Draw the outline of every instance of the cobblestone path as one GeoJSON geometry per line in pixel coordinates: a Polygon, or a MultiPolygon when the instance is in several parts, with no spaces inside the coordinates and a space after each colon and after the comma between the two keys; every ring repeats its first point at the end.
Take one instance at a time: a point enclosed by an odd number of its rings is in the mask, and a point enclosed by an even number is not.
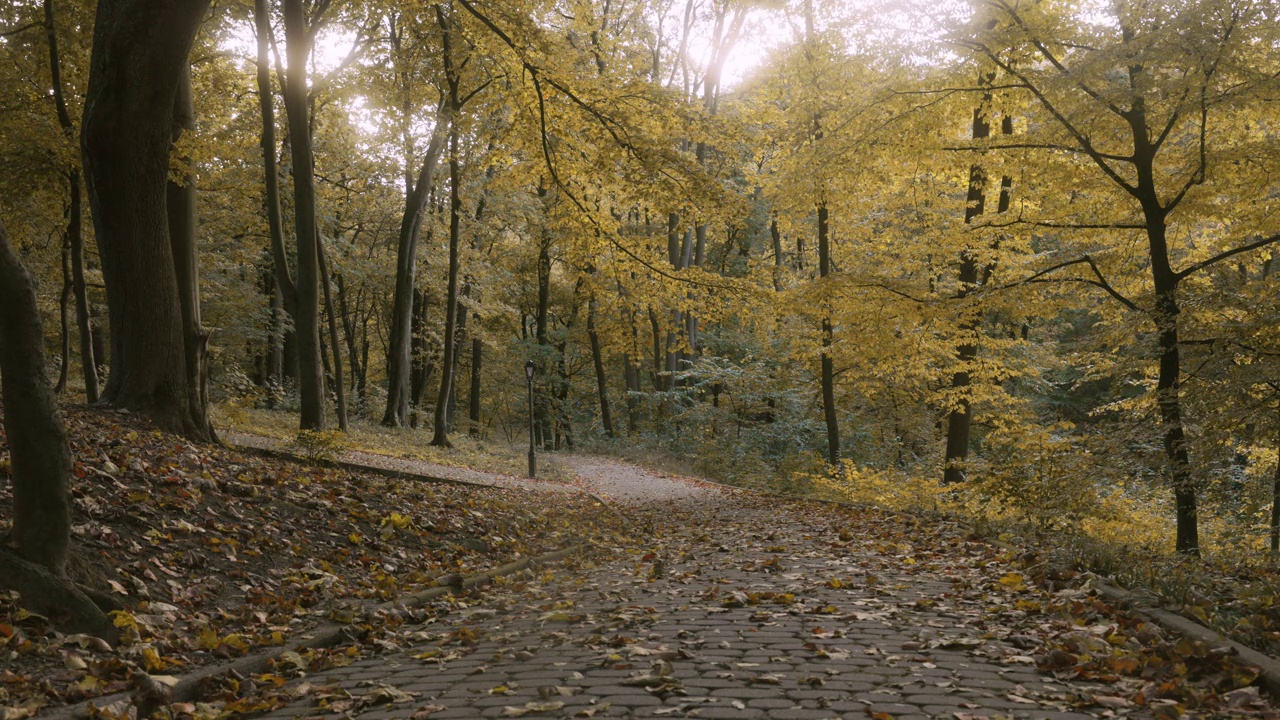
{"type": "MultiPolygon", "coordinates": [[[[633,501],[625,510],[637,519],[634,536],[587,559],[498,583],[484,594],[452,604],[435,622],[402,629],[402,649],[308,676],[295,700],[267,717],[357,717],[363,720],[510,717],[860,719],[1152,717],[1154,706],[1137,707],[1116,696],[1114,685],[1059,680],[1037,671],[1032,657],[1038,650],[1036,601],[1008,575],[994,549],[966,539],[961,528],[919,527],[906,517],[869,527],[869,516],[698,487],[671,491],[675,499],[657,500],[590,477],[610,473],[606,461],[582,460],[577,470],[603,493],[633,501]]],[[[648,473],[621,465],[617,473],[648,473]]]]}

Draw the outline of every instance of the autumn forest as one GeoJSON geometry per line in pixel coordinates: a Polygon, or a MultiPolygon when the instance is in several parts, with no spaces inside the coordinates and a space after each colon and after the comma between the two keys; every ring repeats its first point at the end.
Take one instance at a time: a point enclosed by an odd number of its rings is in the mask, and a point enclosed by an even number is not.
{"type": "MultiPolygon", "coordinates": [[[[0,354],[14,473],[65,477],[60,454],[20,462],[20,452],[60,432],[45,422],[59,403],[125,409],[197,444],[271,425],[319,453],[362,437],[462,455],[482,447],[597,452],[679,464],[723,483],[900,508],[925,507],[1167,555],[1261,558],[1280,549],[1280,7],[1266,0],[994,0],[939,2],[908,0],[448,0],[436,4],[360,0],[6,0],[0,2],[0,354]]],[[[24,549],[66,532],[39,490],[25,496],[16,482],[11,537],[24,549]]],[[[24,559],[57,569],[67,550],[50,546],[24,559]]]]}

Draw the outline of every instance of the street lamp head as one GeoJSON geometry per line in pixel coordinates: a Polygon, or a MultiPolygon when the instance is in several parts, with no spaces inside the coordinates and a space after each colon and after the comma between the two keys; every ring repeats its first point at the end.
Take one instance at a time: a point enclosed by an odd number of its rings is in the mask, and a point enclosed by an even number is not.
{"type": "Polygon", "coordinates": [[[525,364],[525,372],[527,379],[531,381],[534,375],[535,371],[535,365],[534,361],[530,360],[525,364]]]}

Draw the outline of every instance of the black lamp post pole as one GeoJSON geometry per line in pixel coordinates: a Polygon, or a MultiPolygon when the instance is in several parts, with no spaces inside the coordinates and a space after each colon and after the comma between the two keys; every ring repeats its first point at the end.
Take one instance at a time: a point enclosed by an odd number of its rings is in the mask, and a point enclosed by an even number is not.
{"type": "Polygon", "coordinates": [[[531,360],[527,362],[525,369],[527,378],[529,407],[528,415],[529,437],[528,464],[528,475],[531,479],[536,477],[536,459],[534,429],[534,410],[532,381],[535,368],[534,362],[531,360]]]}

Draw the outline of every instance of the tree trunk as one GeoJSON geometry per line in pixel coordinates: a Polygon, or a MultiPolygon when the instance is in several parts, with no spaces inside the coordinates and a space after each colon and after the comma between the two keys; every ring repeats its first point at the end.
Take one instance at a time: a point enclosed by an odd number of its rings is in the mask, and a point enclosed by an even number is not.
{"type": "Polygon", "coordinates": [[[340,340],[331,289],[330,276],[320,235],[317,233],[315,237],[317,255],[326,311],[328,318],[328,327],[330,347],[332,352],[332,368],[339,429],[343,432],[349,431],[345,382],[341,357],[342,347],[340,340]]]}
{"type": "Polygon", "coordinates": [[[442,7],[436,6],[436,13],[443,37],[443,60],[448,88],[447,100],[451,119],[449,131],[450,209],[449,259],[445,325],[441,363],[441,380],[434,416],[433,437],[430,444],[434,446],[452,447],[448,437],[448,405],[453,393],[454,359],[457,339],[455,335],[459,310],[458,289],[460,238],[460,216],[461,212],[459,144],[460,134],[456,121],[461,102],[458,92],[459,80],[453,64],[450,22],[446,19],[442,7]]]}
{"type": "MultiPolygon", "coordinates": [[[[81,369],[83,373],[87,403],[96,403],[99,396],[97,369],[94,358],[90,319],[84,275],[81,173],[77,164],[68,171],[69,198],[66,237],[70,253],[71,290],[74,297],[80,348],[81,369]]],[[[61,75],[61,67],[53,0],[44,0],[43,6],[53,93],[60,128],[70,141],[75,139],[75,128],[67,107],[61,75]]]]}
{"type": "MultiPolygon", "coordinates": [[[[972,424],[972,410],[967,391],[972,381],[969,366],[976,358],[978,348],[976,338],[980,318],[975,311],[973,316],[962,322],[959,329],[965,339],[957,347],[956,355],[959,369],[951,375],[951,389],[960,395],[948,416],[943,483],[948,484],[962,482],[966,479],[964,465],[968,456],[972,424]]],[[[982,286],[990,273],[990,266],[980,269],[978,259],[972,251],[966,249],[961,255],[961,264],[958,276],[960,287],[956,297],[962,300],[982,286]]],[[[978,164],[970,166],[964,221],[967,225],[985,213],[986,185],[986,174],[978,164]]],[[[990,125],[984,112],[990,107],[992,96],[985,94],[979,107],[974,108],[971,135],[975,141],[990,138],[990,125]]],[[[1005,176],[1002,181],[997,213],[1003,213],[1009,208],[1011,177],[1005,176]]],[[[1002,134],[1012,135],[1012,118],[1007,115],[1002,119],[1002,134]]],[[[989,84],[995,79],[993,74],[984,74],[979,80],[980,84],[989,84]]]]}
{"type": "Polygon", "coordinates": [[[402,427],[408,425],[411,388],[411,359],[413,302],[416,273],[416,248],[426,208],[434,181],[435,169],[444,146],[446,131],[451,125],[450,116],[442,112],[437,120],[416,182],[406,196],[398,243],[396,281],[390,330],[391,335],[387,358],[388,392],[387,407],[382,420],[383,424],[390,427],[402,427]]]}
{"type": "Polygon", "coordinates": [[[425,291],[415,289],[414,296],[411,355],[411,371],[412,375],[411,392],[411,403],[416,413],[419,408],[430,376],[433,368],[427,356],[428,349],[426,339],[427,309],[428,305],[425,291]]]}
{"type": "Polygon", "coordinates": [[[182,309],[169,234],[166,197],[171,139],[170,118],[191,45],[209,0],[99,0],[82,134],[86,178],[106,289],[111,329],[111,374],[102,398],[109,404],[145,413],[162,428],[199,440],[210,440],[207,422],[192,415],[188,389],[182,309]]]}
{"type": "Polygon", "coordinates": [[[0,223],[0,397],[3,401],[5,438],[10,452],[12,498],[12,526],[6,538],[0,538],[0,585],[20,591],[23,606],[46,616],[66,632],[90,632],[105,639],[113,636],[113,628],[103,613],[65,577],[71,539],[71,502],[70,481],[73,465],[67,434],[45,374],[44,338],[39,318],[34,281],[10,246],[4,227],[0,223]]]}
{"type": "Polygon", "coordinates": [[[784,258],[781,240],[781,235],[778,226],[776,217],[771,219],[770,228],[770,233],[774,258],[774,263],[773,284],[775,291],[780,292],[783,288],[782,280],[784,271],[784,258]]]}
{"type": "MultiPolygon", "coordinates": [[[[1273,557],[1280,556],[1280,452],[1278,452],[1277,466],[1273,478],[1271,515],[1270,520],[1270,553],[1273,557]]],[[[1277,425],[1277,449],[1280,450],[1280,425],[1277,425]]]]}
{"type": "Polygon", "coordinates": [[[271,23],[268,0],[255,0],[254,18],[257,37],[257,49],[256,72],[260,111],[262,120],[260,142],[263,157],[264,175],[264,210],[267,215],[274,275],[276,282],[276,295],[291,318],[296,312],[296,286],[291,275],[288,262],[280,206],[279,171],[276,155],[274,96],[270,75],[269,45],[271,34],[271,23]]]}
{"type": "Polygon", "coordinates": [[[325,391],[322,367],[319,313],[320,290],[318,250],[314,239],[317,235],[317,214],[308,100],[307,65],[311,48],[311,33],[307,25],[303,0],[283,0],[288,67],[285,96],[293,170],[295,233],[298,258],[296,292],[295,325],[301,406],[300,427],[304,429],[324,430],[327,424],[324,408],[325,391]]]}
{"type": "MultiPolygon", "coordinates": [[[[190,168],[191,158],[185,157],[179,161],[188,167],[180,184],[171,180],[166,186],[166,197],[169,232],[181,311],[188,405],[191,419],[201,436],[214,441],[216,436],[208,417],[207,348],[210,334],[202,327],[198,259],[196,189],[194,171],[190,168]]],[[[171,140],[176,144],[184,133],[194,133],[195,123],[189,64],[185,65],[175,96],[171,125],[171,140]]]]}
{"type": "Polygon", "coordinates": [[[471,376],[470,381],[468,411],[469,409],[469,434],[473,437],[479,438],[482,434],[481,415],[483,344],[479,337],[473,337],[472,346],[471,376]]]}
{"type": "MultiPolygon", "coordinates": [[[[367,365],[362,362],[358,344],[357,319],[361,316],[352,314],[349,302],[349,297],[344,274],[337,273],[332,277],[337,287],[338,310],[341,316],[349,365],[351,369],[351,379],[349,387],[356,397],[359,408],[364,406],[367,371],[367,365]]],[[[357,314],[359,311],[359,297],[357,297],[357,314]]]]}
{"type": "MultiPolygon", "coordinates": [[[[832,353],[834,327],[828,314],[822,322],[821,386],[822,390],[824,420],[826,425],[828,445],[828,459],[831,465],[838,467],[841,457],[840,437],[834,387],[834,365],[832,353]]],[[[819,205],[817,210],[820,277],[827,278],[831,273],[831,249],[830,244],[828,210],[825,203],[819,205]]]]}
{"type": "Polygon", "coordinates": [[[605,433],[608,438],[614,438],[615,434],[611,417],[607,389],[607,384],[602,355],[600,339],[595,324],[596,304],[593,297],[588,303],[588,319],[587,326],[596,378],[598,398],[600,406],[601,418],[605,433]]]}
{"type": "Polygon", "coordinates": [[[69,374],[70,354],[70,335],[68,306],[71,296],[72,284],[70,266],[70,250],[69,243],[64,239],[61,255],[61,266],[63,281],[62,289],[59,296],[60,356],[59,376],[54,386],[54,393],[60,396],[65,390],[69,374]]]}

